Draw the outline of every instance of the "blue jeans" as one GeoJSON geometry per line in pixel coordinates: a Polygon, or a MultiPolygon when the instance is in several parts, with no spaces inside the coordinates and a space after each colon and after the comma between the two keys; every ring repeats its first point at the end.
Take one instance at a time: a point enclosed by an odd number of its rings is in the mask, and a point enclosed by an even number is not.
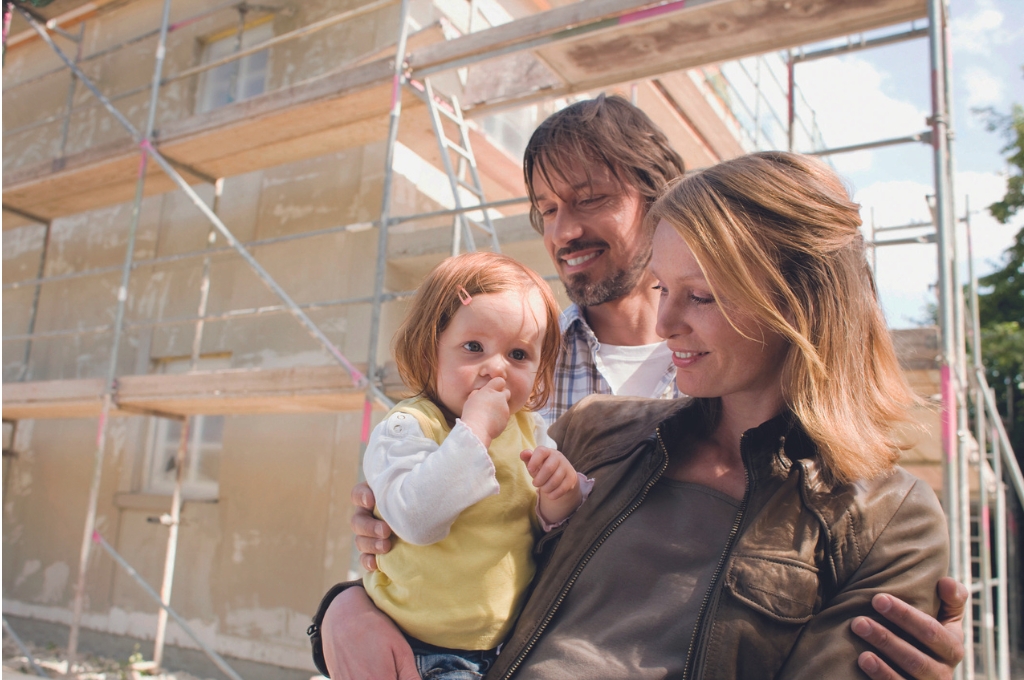
{"type": "Polygon", "coordinates": [[[407,636],[416,660],[417,669],[423,680],[480,680],[492,666],[497,656],[497,650],[461,650],[438,647],[407,636]]]}

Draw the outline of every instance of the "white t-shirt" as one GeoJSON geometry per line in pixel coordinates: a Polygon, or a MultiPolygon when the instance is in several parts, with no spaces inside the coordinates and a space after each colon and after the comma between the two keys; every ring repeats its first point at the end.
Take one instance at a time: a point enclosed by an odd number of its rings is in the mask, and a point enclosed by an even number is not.
{"type": "Polygon", "coordinates": [[[671,352],[664,341],[652,344],[636,346],[619,346],[601,343],[597,353],[601,372],[607,381],[614,395],[649,397],[654,393],[659,383],[665,374],[665,366],[671,362],[671,352]]]}

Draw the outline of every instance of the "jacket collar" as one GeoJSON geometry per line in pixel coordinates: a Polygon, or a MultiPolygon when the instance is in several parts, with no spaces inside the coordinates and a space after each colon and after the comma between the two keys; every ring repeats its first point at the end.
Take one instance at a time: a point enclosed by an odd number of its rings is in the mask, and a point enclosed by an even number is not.
{"type": "MultiPolygon", "coordinates": [[[[756,482],[778,475],[786,476],[795,462],[815,458],[817,449],[796,418],[787,411],[744,432],[741,439],[741,450],[751,480],[756,482]]],[[[667,418],[658,426],[670,437],[705,426],[707,403],[690,398],[684,407],[667,418]]]]}
{"type": "MultiPolygon", "coordinates": [[[[577,452],[573,461],[579,471],[585,472],[629,454],[641,444],[653,445],[656,441],[656,431],[660,429],[668,446],[682,434],[705,426],[707,402],[687,397],[671,400],[591,395],[569,412],[585,419],[591,416],[590,405],[600,402],[613,402],[616,413],[613,422],[594,422],[591,427],[577,425],[567,431],[569,414],[552,425],[549,434],[557,443],[560,450],[577,452]]],[[[752,481],[761,481],[775,475],[787,475],[795,461],[815,458],[816,448],[793,415],[787,412],[743,433],[741,448],[752,481]]]]}

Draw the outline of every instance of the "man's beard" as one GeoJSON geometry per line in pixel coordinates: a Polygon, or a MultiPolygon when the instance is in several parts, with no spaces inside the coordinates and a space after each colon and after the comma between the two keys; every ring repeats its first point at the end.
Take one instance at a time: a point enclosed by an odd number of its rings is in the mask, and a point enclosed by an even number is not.
{"type": "Polygon", "coordinates": [[[615,300],[625,296],[635,289],[645,272],[652,252],[647,248],[631,262],[627,268],[618,270],[596,281],[592,281],[589,273],[580,273],[561,279],[570,300],[580,307],[591,307],[615,300]]]}

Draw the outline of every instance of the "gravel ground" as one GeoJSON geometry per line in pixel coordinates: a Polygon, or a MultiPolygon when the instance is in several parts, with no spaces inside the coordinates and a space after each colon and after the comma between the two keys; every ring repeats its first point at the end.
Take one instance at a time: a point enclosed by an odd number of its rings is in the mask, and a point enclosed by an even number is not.
{"type": "MultiPolygon", "coordinates": [[[[141,655],[122,660],[87,655],[77,662],[69,666],[64,649],[59,647],[40,648],[26,641],[26,645],[38,666],[52,678],[66,677],[81,680],[207,680],[183,671],[171,672],[157,672],[152,669],[152,662],[141,661],[141,655]]],[[[4,671],[11,670],[30,675],[36,674],[24,654],[5,630],[2,651],[3,656],[2,663],[4,671]]]]}

